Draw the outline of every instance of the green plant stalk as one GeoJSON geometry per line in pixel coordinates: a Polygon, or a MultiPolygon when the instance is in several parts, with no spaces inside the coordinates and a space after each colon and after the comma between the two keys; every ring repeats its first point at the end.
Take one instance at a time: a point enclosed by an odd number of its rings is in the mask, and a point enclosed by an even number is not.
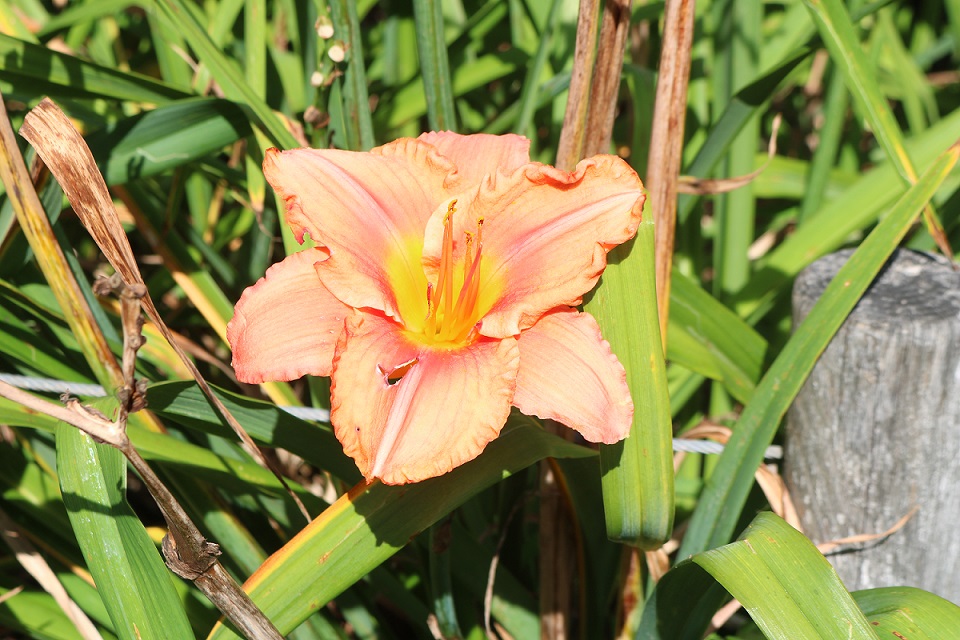
{"type": "Polygon", "coordinates": [[[426,99],[429,126],[436,131],[457,130],[456,115],[452,89],[453,85],[451,78],[443,27],[443,18],[440,0],[414,0],[413,4],[416,26],[417,44],[426,99]]]}
{"type": "MultiPolygon", "coordinates": [[[[752,187],[748,184],[728,193],[719,195],[715,199],[715,212],[716,228],[713,289],[715,298],[724,301],[737,292],[747,283],[750,272],[749,248],[754,238],[756,204],[752,187]]],[[[760,28],[762,4],[749,2],[729,2],[716,5],[720,12],[721,29],[713,38],[721,49],[717,64],[725,68],[715,89],[715,99],[718,113],[738,88],[748,84],[756,75],[760,42],[760,28]]],[[[759,139],[759,112],[755,111],[732,141],[721,167],[724,178],[748,174],[754,170],[754,158],[759,139]]],[[[722,415],[730,412],[733,407],[729,396],[721,385],[712,385],[709,415],[722,415]]]]}
{"type": "Polygon", "coordinates": [[[839,72],[833,72],[830,76],[826,91],[823,110],[823,124],[818,133],[819,143],[813,155],[798,217],[798,223],[802,223],[805,218],[816,212],[823,200],[827,183],[836,159],[842,138],[846,112],[849,104],[849,97],[843,77],[839,72]]]}
{"type": "Polygon", "coordinates": [[[363,53],[363,49],[356,4],[353,0],[330,0],[329,5],[333,19],[335,37],[341,38],[345,44],[348,65],[344,75],[341,94],[343,102],[342,111],[345,117],[346,138],[349,150],[366,151],[375,145],[363,53]]]}
{"type": "Polygon", "coordinates": [[[799,391],[820,355],[868,286],[909,229],[918,212],[924,208],[957,162],[960,146],[955,144],[935,161],[918,182],[901,197],[888,214],[869,235],[833,280],[762,379],[733,429],[733,433],[709,480],[695,510],[677,557],[682,558],[726,543],[731,537],[754,480],[754,474],[787,409],[799,391]]]}
{"type": "MultiPolygon", "coordinates": [[[[267,88],[267,36],[266,32],[267,18],[266,0],[246,0],[244,10],[244,36],[245,70],[248,87],[258,96],[265,97],[267,88]]],[[[244,164],[246,169],[247,189],[250,205],[254,212],[259,216],[263,212],[266,184],[262,169],[262,155],[257,151],[269,147],[269,141],[260,129],[255,130],[256,141],[250,139],[248,144],[255,144],[259,149],[249,150],[244,156],[244,164]]]]}
{"type": "Polygon", "coordinates": [[[656,286],[654,276],[654,224],[650,220],[640,224],[635,240],[612,250],[599,286],[583,308],[595,316],[600,324],[604,337],[625,367],[635,409],[633,425],[629,438],[617,444],[600,446],[602,485],[607,534],[610,539],[649,549],[657,548],[667,540],[672,532],[674,509],[672,430],[670,407],[656,301],[656,286]]]}
{"type": "MultiPolygon", "coordinates": [[[[715,265],[716,275],[714,282],[715,297],[722,300],[741,289],[747,282],[749,275],[748,249],[754,238],[755,199],[750,184],[716,197],[717,237],[714,245],[718,254],[715,265]]],[[[726,85],[716,89],[723,96],[721,104],[725,105],[737,89],[748,84],[755,77],[758,66],[757,57],[760,45],[761,4],[749,2],[731,2],[724,9],[732,36],[717,63],[727,65],[726,85]]],[[[754,170],[754,161],[759,139],[759,112],[755,110],[731,144],[726,157],[725,168],[728,176],[746,175],[754,170]]]]}

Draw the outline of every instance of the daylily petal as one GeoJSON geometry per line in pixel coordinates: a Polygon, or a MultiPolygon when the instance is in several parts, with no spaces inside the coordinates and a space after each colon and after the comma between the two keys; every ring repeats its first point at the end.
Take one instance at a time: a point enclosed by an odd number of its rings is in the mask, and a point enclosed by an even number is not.
{"type": "MultiPolygon", "coordinates": [[[[477,232],[477,220],[483,220],[482,235],[481,304],[485,313],[480,325],[480,333],[492,337],[515,335],[534,324],[542,314],[558,306],[576,306],[595,284],[606,265],[606,254],[613,247],[633,237],[640,222],[644,198],[641,181],[627,163],[615,156],[596,156],[578,163],[576,170],[570,173],[545,165],[530,162],[512,175],[485,179],[474,199],[458,202],[453,237],[460,239],[468,232],[477,232]]],[[[443,211],[437,211],[427,224],[423,263],[430,279],[434,276],[442,247],[443,211]]],[[[466,246],[464,241],[454,246],[455,258],[460,259],[466,246]]]]}
{"type": "Polygon", "coordinates": [[[287,204],[286,219],[299,242],[308,231],[313,240],[329,249],[331,256],[321,267],[324,283],[339,299],[353,307],[371,307],[397,317],[396,289],[424,284],[419,250],[426,222],[433,212],[461,188],[461,180],[455,175],[456,167],[431,145],[414,139],[402,139],[366,153],[332,150],[299,149],[290,151],[268,150],[264,162],[264,173],[269,182],[287,204]]]}
{"type": "Polygon", "coordinates": [[[601,335],[598,323],[591,315],[573,310],[560,310],[547,313],[534,325],[522,333],[518,341],[521,357],[520,369],[513,403],[523,413],[557,421],[578,431],[588,441],[610,444],[620,441],[629,434],[634,408],[626,380],[625,370],[601,335]]]}
{"type": "Polygon", "coordinates": [[[329,292],[318,276],[315,266],[327,259],[327,251],[316,248],[299,252],[270,267],[263,278],[245,290],[237,304],[234,317],[227,326],[227,338],[233,350],[233,364],[238,380],[248,383],[260,383],[266,381],[289,381],[307,374],[330,376],[336,343],[344,325],[344,320],[352,311],[329,292]]]}
{"type": "Polygon", "coordinates": [[[359,312],[348,320],[335,355],[331,394],[331,421],[345,452],[353,458],[366,479],[380,478],[386,484],[403,484],[441,475],[476,457],[490,441],[497,437],[509,414],[519,363],[519,354],[516,339],[479,341],[458,349],[432,349],[410,342],[396,323],[385,317],[359,312]],[[391,379],[391,375],[402,375],[398,381],[391,379]]]}
{"type": "Polygon", "coordinates": [[[496,135],[484,134],[462,135],[447,131],[423,133],[417,138],[435,146],[442,155],[452,161],[457,167],[459,176],[468,184],[479,185],[481,180],[487,175],[495,175],[498,171],[508,175],[529,162],[529,152],[530,142],[527,138],[514,134],[496,135]]]}

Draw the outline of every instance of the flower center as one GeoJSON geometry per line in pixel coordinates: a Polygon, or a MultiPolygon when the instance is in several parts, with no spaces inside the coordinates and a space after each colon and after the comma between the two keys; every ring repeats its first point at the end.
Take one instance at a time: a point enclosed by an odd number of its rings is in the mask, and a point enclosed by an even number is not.
{"type": "Polygon", "coordinates": [[[436,285],[428,282],[426,290],[427,311],[423,326],[423,338],[432,343],[463,343],[469,339],[480,317],[478,301],[480,290],[483,218],[478,218],[475,233],[465,232],[465,248],[462,260],[458,261],[454,259],[453,217],[456,212],[457,199],[449,203],[443,222],[443,236],[441,257],[436,285]]]}

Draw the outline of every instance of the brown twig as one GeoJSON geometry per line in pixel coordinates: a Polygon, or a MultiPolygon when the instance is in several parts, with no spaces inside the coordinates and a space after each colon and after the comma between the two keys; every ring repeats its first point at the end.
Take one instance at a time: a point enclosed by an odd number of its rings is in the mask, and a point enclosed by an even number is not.
{"type": "MultiPolygon", "coordinates": [[[[21,130],[47,162],[50,157],[61,172],[54,172],[86,226],[117,271],[115,278],[101,280],[96,286],[100,293],[112,291],[120,297],[124,344],[122,361],[119,367],[108,349],[100,365],[118,393],[120,409],[115,422],[72,399],[65,399],[65,407],[42,399],[0,382],[0,395],[19,403],[31,410],[54,417],[121,451],[144,481],[163,513],[170,531],[163,547],[168,566],[180,575],[191,578],[212,602],[249,638],[283,638],[273,625],[217,562],[218,546],[206,541],[180,505],[134,448],[126,433],[127,415],[145,406],[144,385],[135,380],[136,351],[143,345],[141,304],[155,321],[216,406],[225,409],[200,376],[192,362],[173,339],[151,300],[102,178],[85,143],[66,117],[52,102],[45,100],[43,112],[48,118],[39,123],[40,116],[26,121],[21,130]]],[[[39,201],[15,143],[0,99],[0,134],[5,152],[0,168],[9,191],[16,191],[15,206],[39,208],[39,201]]],[[[250,440],[235,419],[229,415],[228,423],[250,440]]],[[[53,234],[37,233],[42,242],[53,234]]],[[[59,246],[53,243],[49,252],[59,252],[59,246]]],[[[47,276],[56,280],[57,274],[47,276]]]]}

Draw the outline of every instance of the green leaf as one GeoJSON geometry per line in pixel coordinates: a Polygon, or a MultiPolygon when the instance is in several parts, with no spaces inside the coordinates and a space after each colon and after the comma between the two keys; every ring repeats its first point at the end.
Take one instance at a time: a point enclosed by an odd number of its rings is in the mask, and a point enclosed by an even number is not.
{"type": "Polygon", "coordinates": [[[733,433],[711,476],[696,508],[679,552],[681,558],[725,543],[733,534],[739,516],[753,483],[754,474],[787,409],[802,386],[818,357],[910,227],[918,212],[926,205],[956,163],[960,148],[954,145],[931,166],[918,183],[905,194],[865,240],[837,275],[764,376],[733,429],[733,433]]]}
{"type": "Polygon", "coordinates": [[[903,586],[856,591],[852,593],[855,600],[881,638],[907,638],[911,640],[937,640],[950,637],[960,626],[960,607],[936,595],[916,588],[903,586]]]}
{"type": "Polygon", "coordinates": [[[134,179],[149,177],[202,158],[250,134],[251,130],[248,118],[240,107],[226,100],[206,98],[197,98],[178,101],[120,121],[104,129],[89,134],[86,139],[109,186],[123,184],[134,179]]]}
{"type": "MultiPolygon", "coordinates": [[[[581,457],[593,455],[591,450],[565,442],[533,425],[527,417],[509,421],[500,436],[489,445],[481,456],[443,476],[412,485],[386,486],[379,483],[357,485],[323,513],[273,556],[245,585],[253,600],[276,625],[282,633],[286,633],[404,546],[415,536],[481,490],[545,457],[581,457]]],[[[237,637],[228,629],[220,625],[211,635],[210,640],[237,637]]]]}
{"type": "MultiPolygon", "coordinates": [[[[816,640],[839,638],[854,640],[877,640],[878,636],[827,560],[806,537],[773,513],[765,512],[757,516],[738,541],[694,556],[680,563],[660,582],[653,607],[647,605],[639,637],[671,639],[702,637],[703,629],[695,629],[678,608],[699,601],[701,605],[716,600],[717,591],[710,588],[711,580],[694,568],[701,567],[741,603],[767,638],[771,640],[816,640]],[[692,589],[684,594],[680,593],[676,583],[685,580],[692,589]],[[668,606],[674,617],[663,616],[668,606]]],[[[706,621],[701,613],[706,610],[699,605],[697,615],[690,619],[702,624],[706,621]]]]}
{"type": "MultiPolygon", "coordinates": [[[[299,419],[270,403],[249,398],[213,387],[217,395],[255,441],[266,446],[284,448],[351,484],[359,482],[360,475],[353,461],[343,454],[341,446],[327,425],[318,425],[299,419]]],[[[157,414],[189,427],[230,439],[234,438],[232,430],[223,424],[221,418],[193,381],[153,384],[148,389],[149,408],[157,414]]]]}
{"type": "Polygon", "coordinates": [[[99,445],[73,427],[61,424],[57,430],[57,464],[64,501],[75,533],[119,637],[134,640],[194,637],[182,604],[174,586],[172,576],[140,521],[125,500],[126,460],[118,450],[105,445],[99,445]]]}
{"type": "Polygon", "coordinates": [[[760,376],[768,346],[766,340],[738,316],[680,272],[675,272],[672,276],[668,356],[671,361],[703,375],[722,382],[729,393],[738,401],[745,404],[749,399],[760,376]]]}
{"type": "Polygon", "coordinates": [[[600,450],[603,495],[607,534],[611,539],[637,545],[643,548],[658,548],[669,538],[672,530],[674,510],[672,437],[672,425],[664,359],[657,311],[654,260],[654,224],[644,220],[633,241],[615,248],[608,253],[608,265],[597,288],[583,308],[598,318],[604,337],[625,367],[635,409],[631,433],[625,440],[613,445],[601,445],[600,450]]]}
{"type": "Polygon", "coordinates": [[[286,128],[280,118],[246,82],[235,61],[226,57],[220,47],[217,46],[183,0],[155,0],[154,5],[158,7],[164,17],[184,34],[189,44],[197,54],[201,62],[208,66],[212,74],[223,90],[225,97],[241,103],[250,109],[257,123],[269,137],[271,142],[279,147],[288,149],[300,146],[295,138],[286,128]]]}

